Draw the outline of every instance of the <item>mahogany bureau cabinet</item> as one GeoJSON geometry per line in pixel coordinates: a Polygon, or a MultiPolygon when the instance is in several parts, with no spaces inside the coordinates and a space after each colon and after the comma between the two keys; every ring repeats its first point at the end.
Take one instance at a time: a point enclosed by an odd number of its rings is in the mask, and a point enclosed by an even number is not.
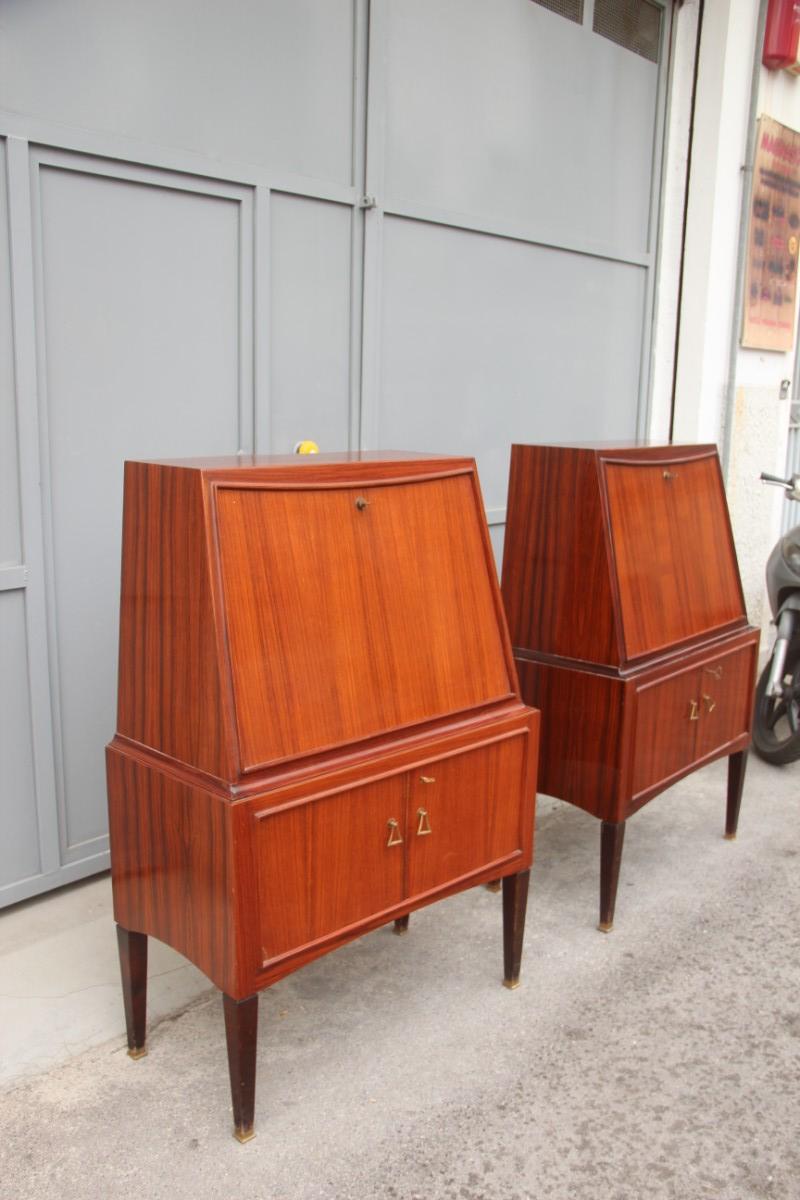
{"type": "Polygon", "coordinates": [[[726,837],[735,837],[751,722],[758,636],[747,620],[716,447],[630,445],[618,447],[513,445],[502,588],[523,699],[542,710],[539,790],[576,804],[601,820],[600,930],[611,930],[626,818],[691,770],[721,756],[729,756],[726,837]]]}
{"type": "Polygon", "coordinates": [[[533,833],[539,715],[521,703],[473,460],[394,453],[355,454],[125,464],[117,733],[107,751],[114,914],[117,921],[129,1050],[134,1058],[144,1053],[147,938],[151,934],[182,952],[223,991],[235,1135],[245,1141],[253,1132],[258,992],[271,983],[351,939],[392,920],[401,933],[413,909],[479,883],[503,876],[504,982],[518,984],[533,833]]]}

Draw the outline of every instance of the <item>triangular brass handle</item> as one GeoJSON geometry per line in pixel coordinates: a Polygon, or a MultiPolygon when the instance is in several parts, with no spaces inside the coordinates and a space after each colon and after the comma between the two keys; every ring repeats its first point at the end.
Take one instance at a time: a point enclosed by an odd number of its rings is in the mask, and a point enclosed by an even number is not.
{"type": "Polygon", "coordinates": [[[417,813],[419,820],[417,831],[417,835],[420,836],[428,835],[432,833],[429,816],[427,810],[421,807],[417,811],[417,813]]]}
{"type": "Polygon", "coordinates": [[[400,835],[398,821],[392,817],[387,823],[389,834],[386,845],[389,847],[402,844],[403,840],[402,836],[400,835]]]}

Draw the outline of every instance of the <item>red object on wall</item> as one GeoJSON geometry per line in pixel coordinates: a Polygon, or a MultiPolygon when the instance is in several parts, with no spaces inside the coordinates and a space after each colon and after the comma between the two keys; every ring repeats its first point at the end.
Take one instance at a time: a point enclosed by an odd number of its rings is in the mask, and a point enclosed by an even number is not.
{"type": "Polygon", "coordinates": [[[797,60],[800,37],[800,0],[770,0],[768,9],[762,58],[763,65],[770,69],[793,68],[797,60]]]}

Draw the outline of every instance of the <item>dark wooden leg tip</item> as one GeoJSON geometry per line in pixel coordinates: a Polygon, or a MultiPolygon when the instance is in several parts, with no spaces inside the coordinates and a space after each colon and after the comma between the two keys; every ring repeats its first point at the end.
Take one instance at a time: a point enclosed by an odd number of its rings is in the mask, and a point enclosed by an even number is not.
{"type": "Polygon", "coordinates": [[[728,777],[725,840],[736,840],[743,787],[747,762],[747,751],[741,751],[729,756],[728,765],[728,777]]]}
{"type": "Polygon", "coordinates": [[[258,993],[239,1002],[223,993],[223,1001],[234,1124],[234,1137],[240,1142],[246,1142],[255,1136],[254,1125],[258,1007],[258,993]]]}
{"type": "Polygon", "coordinates": [[[523,943],[530,871],[526,870],[517,874],[505,877],[502,881],[503,897],[504,986],[510,990],[514,990],[519,987],[523,943]]]}
{"type": "Polygon", "coordinates": [[[147,935],[126,929],[118,924],[117,933],[128,1049],[128,1054],[133,1060],[145,1057],[147,974],[148,942],[147,935]]]}
{"type": "Polygon", "coordinates": [[[601,827],[600,911],[598,929],[606,934],[613,929],[616,899],[625,829],[625,822],[611,822],[603,821],[601,827]]]}
{"type": "Polygon", "coordinates": [[[399,936],[407,934],[409,927],[409,914],[394,920],[394,933],[399,936]]]}

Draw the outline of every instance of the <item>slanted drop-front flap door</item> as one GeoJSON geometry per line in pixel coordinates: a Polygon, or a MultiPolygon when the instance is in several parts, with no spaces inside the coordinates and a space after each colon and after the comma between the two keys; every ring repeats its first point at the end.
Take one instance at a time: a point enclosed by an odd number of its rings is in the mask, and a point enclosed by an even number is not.
{"type": "Polygon", "coordinates": [[[675,462],[608,462],[604,466],[626,658],[633,659],[744,619],[741,589],[720,472],[716,455],[675,462]]]}
{"type": "Polygon", "coordinates": [[[415,482],[357,487],[249,488],[219,487],[216,499],[224,605],[241,760],[244,770],[348,743],[470,708],[512,694],[489,563],[481,528],[483,519],[469,473],[415,482]]]}

